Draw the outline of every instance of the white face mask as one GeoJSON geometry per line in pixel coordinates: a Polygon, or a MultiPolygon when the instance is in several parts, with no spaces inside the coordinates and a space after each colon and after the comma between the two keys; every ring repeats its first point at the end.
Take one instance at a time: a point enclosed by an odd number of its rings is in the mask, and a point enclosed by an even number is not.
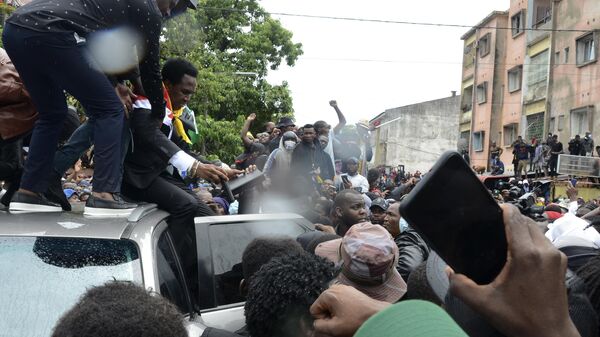
{"type": "Polygon", "coordinates": [[[292,140],[287,140],[289,141],[284,141],[284,146],[286,150],[293,150],[296,146],[296,142],[295,142],[292,140]]]}

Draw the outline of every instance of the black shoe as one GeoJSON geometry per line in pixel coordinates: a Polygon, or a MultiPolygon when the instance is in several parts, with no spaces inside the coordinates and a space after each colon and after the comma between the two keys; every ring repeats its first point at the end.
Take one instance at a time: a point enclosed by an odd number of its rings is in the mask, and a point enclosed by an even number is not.
{"type": "Polygon", "coordinates": [[[84,210],[84,216],[111,217],[128,217],[134,209],[138,206],[137,204],[125,202],[119,194],[113,194],[113,200],[109,200],[98,198],[92,195],[88,198],[84,210]]]}
{"type": "Polygon", "coordinates": [[[49,179],[49,185],[44,195],[52,202],[57,203],[61,206],[64,211],[71,211],[72,208],[71,205],[66,197],[62,188],[61,178],[56,172],[52,172],[49,179]]]}
{"type": "MultiPolygon", "coordinates": [[[[0,199],[0,204],[1,202],[4,206],[9,207],[10,202],[13,196],[18,189],[20,185],[21,177],[22,173],[22,169],[18,169],[13,175],[14,179],[9,181],[4,182],[9,184],[8,185],[8,189],[7,187],[5,194],[0,199]]],[[[5,187],[6,189],[6,185],[5,183],[5,187]]]]}
{"type": "Polygon", "coordinates": [[[118,193],[119,196],[127,203],[137,204],[137,206],[147,205],[148,204],[147,202],[135,200],[128,197],[122,194],[118,193]]]}
{"type": "Polygon", "coordinates": [[[13,196],[10,203],[9,207],[9,211],[12,213],[45,212],[61,212],[62,208],[57,204],[51,202],[46,199],[46,197],[41,194],[33,195],[17,191],[13,196]]]}

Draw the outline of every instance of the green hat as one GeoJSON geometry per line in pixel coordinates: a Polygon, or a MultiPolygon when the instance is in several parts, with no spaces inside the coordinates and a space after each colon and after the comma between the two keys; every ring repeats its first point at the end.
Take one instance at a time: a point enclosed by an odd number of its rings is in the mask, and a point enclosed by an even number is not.
{"type": "Polygon", "coordinates": [[[412,337],[469,337],[452,319],[442,308],[430,302],[418,300],[409,300],[400,302],[389,307],[373,316],[369,319],[359,328],[354,337],[395,337],[399,336],[412,337]]]}

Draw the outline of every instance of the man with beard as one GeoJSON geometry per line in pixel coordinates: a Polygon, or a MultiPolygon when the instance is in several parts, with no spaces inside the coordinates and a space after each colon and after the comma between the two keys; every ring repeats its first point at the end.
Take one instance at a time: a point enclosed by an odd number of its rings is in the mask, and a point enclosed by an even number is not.
{"type": "Polygon", "coordinates": [[[413,229],[409,227],[405,220],[401,218],[399,210],[400,203],[398,202],[390,205],[386,212],[383,225],[392,236],[399,250],[399,259],[396,268],[404,280],[408,280],[410,273],[420,265],[423,261],[427,260],[429,253],[429,248],[421,236],[413,229]]]}

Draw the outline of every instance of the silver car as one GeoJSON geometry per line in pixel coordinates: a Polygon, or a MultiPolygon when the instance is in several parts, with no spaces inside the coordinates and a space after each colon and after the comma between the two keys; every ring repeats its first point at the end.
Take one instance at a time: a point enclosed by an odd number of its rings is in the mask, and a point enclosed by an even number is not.
{"type": "Polygon", "coordinates": [[[11,214],[0,212],[0,337],[32,337],[49,336],[58,319],[73,305],[86,290],[111,280],[124,280],[134,282],[161,294],[176,304],[185,315],[189,336],[200,336],[207,326],[234,331],[244,326],[243,300],[238,291],[241,278],[241,258],[243,250],[250,241],[259,236],[280,235],[295,237],[314,228],[305,218],[294,214],[243,215],[195,218],[195,228],[189,230],[187,254],[178,254],[180,244],[167,224],[168,213],[157,209],[154,205],[141,206],[127,219],[110,219],[87,218],[77,213],[11,214]]]}

